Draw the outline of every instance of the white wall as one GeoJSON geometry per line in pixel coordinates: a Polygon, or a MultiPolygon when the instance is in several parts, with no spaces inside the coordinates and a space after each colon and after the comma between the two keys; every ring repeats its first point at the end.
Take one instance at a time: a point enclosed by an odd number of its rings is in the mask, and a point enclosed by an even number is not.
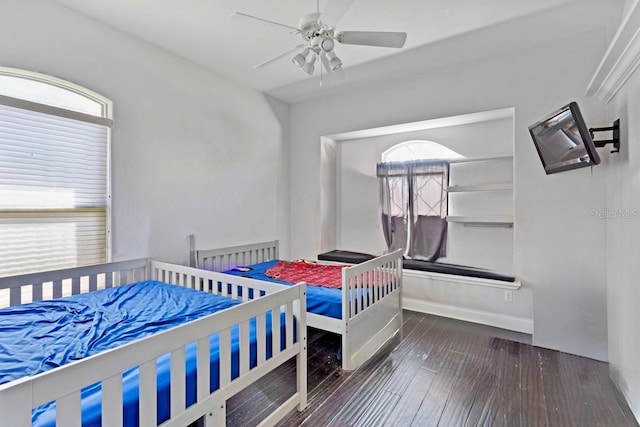
{"type": "Polygon", "coordinates": [[[288,106],[206,70],[146,43],[122,33],[50,1],[30,0],[24,1],[0,0],[0,65],[42,72],[74,82],[103,94],[114,102],[114,123],[112,143],[113,255],[115,260],[150,256],[181,262],[186,260],[186,235],[195,233],[201,248],[285,237],[287,230],[287,174],[286,170],[287,136],[278,118],[284,118],[284,127],[288,130],[288,106]]]}
{"type": "MultiPolygon", "coordinates": [[[[578,101],[589,123],[600,124],[605,110],[600,103],[582,96],[607,42],[607,31],[591,30],[582,21],[560,38],[537,45],[532,41],[514,51],[505,51],[497,55],[372,84],[358,83],[356,88],[291,106],[291,115],[291,249],[293,257],[314,257],[321,248],[322,223],[320,197],[322,177],[320,165],[321,137],[349,131],[515,106],[515,187],[517,233],[515,254],[516,274],[523,282],[524,289],[517,293],[533,292],[534,344],[603,360],[607,360],[606,263],[601,251],[605,243],[605,225],[589,217],[589,210],[605,208],[605,175],[602,168],[576,170],[550,176],[545,175],[526,128],[550,112],[572,100],[578,101]]],[[[490,33],[472,35],[489,39],[507,37],[518,28],[511,26],[508,33],[501,33],[500,28],[492,28],[490,33]]],[[[591,3],[590,15],[606,16],[607,6],[591,3]]],[[[449,51],[453,56],[462,43],[452,39],[448,50],[442,46],[434,51],[449,51]]],[[[425,50],[421,60],[432,65],[436,60],[425,50]]],[[[421,70],[421,64],[416,63],[415,70],[421,70]]]]}
{"type": "MultiPolygon", "coordinates": [[[[386,250],[379,211],[376,165],[381,161],[381,154],[390,147],[402,142],[412,140],[427,140],[439,143],[466,157],[513,156],[513,119],[500,119],[403,133],[348,140],[338,142],[337,169],[336,246],[341,249],[380,254],[386,250]]],[[[480,228],[451,223],[448,230],[447,255],[437,261],[486,268],[508,274],[513,274],[513,231],[508,228],[480,228]]],[[[477,215],[513,215],[513,193],[509,191],[474,193],[449,193],[450,215],[470,216],[477,215]]],[[[465,185],[501,182],[511,182],[513,178],[513,164],[510,159],[487,162],[452,164],[450,168],[450,181],[452,185],[465,185]]]]}
{"type": "MultiPolygon", "coordinates": [[[[640,320],[640,311],[638,307],[640,300],[640,287],[638,281],[640,272],[640,172],[640,71],[636,70],[609,105],[609,123],[617,118],[621,118],[621,148],[620,153],[608,155],[606,160],[608,172],[606,212],[604,218],[597,220],[606,224],[607,234],[606,254],[607,260],[607,304],[610,375],[627,400],[639,423],[640,421],[640,336],[639,330],[640,320]]],[[[638,52],[636,48],[630,52],[638,52]]]]}
{"type": "Polygon", "coordinates": [[[640,420],[640,336],[639,332],[640,318],[638,307],[640,300],[640,288],[637,281],[640,276],[640,264],[637,259],[640,254],[640,173],[640,124],[637,119],[640,115],[640,73],[636,72],[623,90],[615,99],[611,108],[612,118],[621,118],[622,145],[620,153],[609,156],[607,195],[608,218],[599,220],[607,225],[607,242],[606,246],[607,258],[609,355],[611,376],[624,394],[636,416],[640,420]]]}

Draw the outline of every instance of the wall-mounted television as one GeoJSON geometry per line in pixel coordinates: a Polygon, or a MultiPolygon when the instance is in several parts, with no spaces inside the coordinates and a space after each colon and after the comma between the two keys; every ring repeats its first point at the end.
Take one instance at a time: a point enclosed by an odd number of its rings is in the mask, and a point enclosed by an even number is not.
{"type": "Polygon", "coordinates": [[[596,151],[594,143],[576,102],[572,102],[530,127],[529,130],[546,173],[550,174],[578,168],[596,165],[600,163],[600,159],[596,151]]]}

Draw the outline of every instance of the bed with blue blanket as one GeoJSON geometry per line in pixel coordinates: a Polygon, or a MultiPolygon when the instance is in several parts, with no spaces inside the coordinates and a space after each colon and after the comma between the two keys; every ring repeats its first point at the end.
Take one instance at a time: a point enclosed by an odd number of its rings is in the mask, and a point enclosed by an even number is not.
{"type": "MultiPolygon", "coordinates": [[[[27,421],[24,415],[16,417],[6,413],[0,402],[0,425],[24,425],[47,426],[79,424],[86,426],[109,425],[109,416],[121,421],[123,426],[155,425],[179,418],[188,423],[196,420],[230,396],[239,387],[254,380],[267,364],[276,366],[290,358],[285,354],[302,355],[300,343],[306,336],[299,326],[305,319],[293,315],[295,296],[274,299],[271,310],[264,308],[269,298],[286,287],[268,288],[245,279],[203,275],[201,271],[180,266],[167,270],[168,264],[157,263],[147,268],[172,284],[151,280],[113,286],[107,288],[56,299],[36,301],[0,309],[0,401],[20,400],[18,394],[11,394],[12,384],[16,390],[26,379],[35,378],[35,386],[50,373],[56,374],[68,368],[74,369],[84,361],[111,360],[118,364],[117,357],[105,357],[121,350],[148,353],[144,343],[154,346],[151,358],[143,357],[143,364],[131,359],[131,366],[103,379],[111,382],[89,380],[81,387],[74,390],[76,413],[68,418],[68,402],[54,398],[46,402],[31,401],[27,421]],[[111,383],[120,384],[116,389],[121,401],[115,417],[103,409],[105,402],[104,390],[111,390],[111,383]],[[235,294],[245,293],[244,301],[199,290],[214,288],[213,282],[240,289],[235,294]],[[171,340],[181,328],[185,330],[182,342],[171,340]],[[241,307],[245,313],[234,320],[234,312],[241,307]],[[281,312],[280,303],[287,300],[288,309],[281,312]],[[256,310],[247,310],[247,303],[256,305],[256,310]],[[155,406],[155,412],[149,416],[149,407],[155,406]],[[153,375],[142,378],[142,371],[153,375]],[[220,329],[209,327],[218,324],[220,329]]],[[[306,383],[303,389],[299,389],[286,409],[306,404],[306,383]]],[[[11,278],[0,278],[0,288],[13,289],[11,278]]],[[[211,414],[215,421],[224,423],[224,413],[211,414]]],[[[95,275],[92,282],[104,281],[104,276],[95,275]]],[[[307,364],[303,357],[298,357],[298,365],[307,364]]],[[[70,391],[60,391],[64,398],[70,391]]]]}
{"type": "MultiPolygon", "coordinates": [[[[307,324],[312,327],[342,335],[341,353],[342,369],[350,371],[359,367],[395,336],[401,334],[402,316],[402,251],[398,250],[391,253],[379,256],[357,265],[344,266],[341,271],[342,277],[337,279],[337,288],[332,284],[315,283],[302,279],[307,285],[307,324]]],[[[279,241],[272,241],[221,248],[195,250],[195,236],[190,237],[191,252],[189,256],[195,266],[204,270],[223,272],[230,275],[256,279],[267,283],[286,284],[290,286],[295,284],[268,277],[265,273],[279,262],[279,241]]]]}

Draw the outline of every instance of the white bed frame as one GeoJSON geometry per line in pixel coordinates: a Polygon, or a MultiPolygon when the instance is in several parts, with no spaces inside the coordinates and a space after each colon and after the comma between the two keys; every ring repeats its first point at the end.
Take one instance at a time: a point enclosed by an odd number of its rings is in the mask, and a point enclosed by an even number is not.
{"type": "MultiPolygon", "coordinates": [[[[350,371],[358,368],[392,338],[397,334],[402,335],[402,249],[377,257],[369,261],[342,269],[342,320],[307,312],[307,324],[312,327],[339,334],[342,338],[342,369],[350,371]],[[353,298],[366,292],[366,283],[373,283],[375,291],[370,293],[371,298],[353,298]]],[[[225,271],[238,266],[244,266],[278,259],[279,247],[278,240],[260,243],[209,250],[197,250],[195,256],[191,254],[189,258],[197,260],[197,267],[214,271],[225,271]]],[[[196,247],[191,237],[192,248],[196,247]]]]}
{"type": "Polygon", "coordinates": [[[216,282],[231,284],[231,294],[223,284],[223,296],[238,298],[238,287],[242,287],[242,304],[165,331],[31,377],[26,377],[0,385],[0,426],[32,426],[31,409],[56,400],[58,426],[81,426],[81,389],[97,382],[102,382],[102,425],[110,427],[123,426],[122,373],[134,367],[139,367],[140,427],[156,427],[156,357],[171,353],[170,418],[161,426],[184,426],[201,419],[205,426],[224,426],[227,399],[291,358],[296,358],[297,374],[297,391],[263,421],[261,425],[273,425],[296,407],[300,412],[307,406],[306,314],[298,308],[306,305],[306,289],[303,284],[291,287],[143,259],[11,277],[0,278],[0,292],[9,293],[10,306],[38,300],[53,298],[146,280],[154,280],[208,292],[218,293],[216,282]],[[185,346],[197,341],[197,402],[185,409],[185,346]],[[210,364],[209,355],[210,347],[209,336],[220,333],[220,388],[213,393],[209,392],[210,364]],[[231,381],[231,327],[240,324],[240,376],[231,381]],[[249,320],[257,317],[257,366],[249,368],[249,320]],[[266,359],[266,313],[272,313],[272,357],[266,359]],[[286,348],[280,351],[280,312],[283,307],[286,314],[286,348]],[[297,343],[293,343],[293,316],[296,320],[297,343]],[[253,289],[254,299],[250,300],[248,289],[253,289]]]}

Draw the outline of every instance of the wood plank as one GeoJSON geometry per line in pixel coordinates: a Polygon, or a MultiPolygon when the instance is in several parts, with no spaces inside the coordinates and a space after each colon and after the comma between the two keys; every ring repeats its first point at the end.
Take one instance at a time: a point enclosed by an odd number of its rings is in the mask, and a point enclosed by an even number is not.
{"type": "Polygon", "coordinates": [[[211,387],[210,384],[210,371],[211,367],[210,360],[210,339],[208,336],[197,341],[197,401],[200,402],[209,396],[211,387]]]}
{"type": "Polygon", "coordinates": [[[56,425],[63,426],[77,426],[81,424],[81,398],[80,391],[76,391],[60,399],[56,403],[56,425]]]}
{"type": "Polygon", "coordinates": [[[392,411],[387,417],[386,422],[390,425],[406,426],[410,425],[415,417],[417,412],[421,405],[431,386],[433,381],[437,375],[437,372],[430,370],[421,368],[416,373],[412,380],[392,411]]]}
{"type": "Polygon", "coordinates": [[[117,375],[102,381],[102,424],[106,426],[121,427],[123,423],[123,397],[122,375],[117,375]]]}
{"type": "Polygon", "coordinates": [[[157,369],[155,360],[153,360],[142,364],[139,368],[139,425],[142,427],[151,427],[157,425],[157,396],[156,373],[157,369]]]}
{"type": "Polygon", "coordinates": [[[228,425],[248,426],[256,425],[271,412],[283,403],[295,393],[295,363],[288,362],[282,367],[269,373],[260,381],[252,385],[236,395],[238,399],[232,399],[232,401],[239,401],[243,403],[239,406],[231,405],[231,400],[227,406],[227,421],[228,425]]]}
{"type": "Polygon", "coordinates": [[[308,360],[308,365],[310,369],[308,380],[308,386],[309,390],[308,397],[308,407],[302,412],[294,412],[281,423],[282,426],[295,426],[300,425],[303,421],[311,416],[319,409],[321,404],[334,393],[334,391],[353,373],[342,370],[340,361],[335,358],[335,349],[334,342],[339,344],[340,340],[339,335],[333,334],[326,334],[327,336],[310,344],[310,348],[314,353],[308,360]]]}
{"type": "Polygon", "coordinates": [[[464,360],[464,354],[448,350],[437,355],[441,360],[437,374],[433,381],[418,410],[414,419],[413,424],[419,426],[435,426],[439,425],[439,421],[446,404],[450,397],[452,389],[464,360]]]}
{"type": "Polygon", "coordinates": [[[170,375],[171,379],[170,386],[170,413],[173,418],[182,412],[186,409],[185,393],[186,386],[185,381],[186,376],[185,373],[185,348],[182,347],[171,352],[170,361],[170,375]]]}
{"type": "Polygon", "coordinates": [[[377,410],[372,405],[375,403],[380,403],[380,396],[385,393],[386,386],[390,381],[399,365],[386,357],[370,375],[366,382],[350,393],[350,397],[337,413],[333,420],[342,422],[348,425],[354,425],[368,412],[377,410]]]}
{"type": "Polygon", "coordinates": [[[473,349],[466,349],[464,362],[457,380],[451,390],[456,399],[449,399],[445,405],[439,422],[442,426],[450,422],[450,425],[475,425],[472,414],[474,408],[485,408],[492,387],[497,383],[497,376],[494,364],[493,355],[489,348],[487,337],[481,337],[469,341],[476,343],[473,349]]]}
{"type": "Polygon", "coordinates": [[[353,398],[349,401],[334,419],[348,424],[361,423],[363,416],[368,422],[377,423],[382,423],[387,416],[392,412],[395,405],[399,400],[399,395],[405,391],[409,384],[411,379],[431,351],[431,346],[424,343],[424,337],[429,336],[434,325],[429,325],[425,327],[414,329],[411,333],[413,339],[407,341],[407,345],[395,347],[384,360],[373,374],[373,378],[366,383],[366,388],[361,388],[356,391],[353,398]],[[388,393],[395,394],[398,398],[391,398],[388,393]],[[375,414],[372,419],[369,414],[375,414]]]}
{"type": "Polygon", "coordinates": [[[314,389],[310,390],[308,397],[309,404],[305,410],[301,412],[294,411],[287,417],[278,424],[283,427],[292,426],[297,426],[301,424],[307,419],[311,418],[318,410],[321,404],[332,394],[334,389],[340,386],[345,380],[345,378],[335,374],[328,377],[314,389]]]}
{"type": "Polygon", "coordinates": [[[542,372],[541,366],[539,362],[539,353],[538,349],[532,346],[523,346],[521,352],[521,375],[522,397],[522,425],[525,426],[533,425],[543,427],[547,427],[549,424],[545,399],[542,372]]]}
{"type": "Polygon", "coordinates": [[[476,399],[469,414],[468,421],[471,425],[498,426],[510,427],[522,425],[521,416],[522,399],[520,381],[521,377],[520,368],[520,356],[519,343],[513,343],[497,338],[493,338],[490,345],[491,351],[489,355],[491,370],[491,383],[481,378],[478,382],[478,387],[485,385],[484,390],[478,390],[478,395],[483,399],[476,399]]]}
{"type": "Polygon", "coordinates": [[[569,389],[569,394],[573,397],[574,415],[577,425],[606,426],[610,425],[612,419],[625,418],[625,413],[620,407],[611,389],[612,385],[608,380],[608,364],[564,353],[558,353],[558,359],[560,370],[560,378],[565,388],[569,389]]]}
{"type": "MultiPolygon", "coordinates": [[[[405,311],[403,328],[404,339],[376,354],[374,358],[352,373],[341,372],[335,356],[340,340],[337,335],[310,330],[308,361],[309,406],[302,412],[293,411],[278,426],[353,426],[358,425],[421,426],[436,425],[444,427],[457,425],[488,426],[637,426],[630,410],[608,377],[608,365],[597,361],[529,346],[530,337],[517,333],[440,317],[405,311]]],[[[254,385],[233,397],[228,403],[227,426],[256,425],[276,403],[283,400],[295,386],[295,364],[289,361],[254,385]]]]}
{"type": "Polygon", "coordinates": [[[368,409],[353,425],[360,427],[383,426],[385,425],[385,421],[400,399],[400,395],[387,391],[378,394],[376,399],[372,402],[368,409]]]}
{"type": "Polygon", "coordinates": [[[337,412],[347,404],[357,389],[374,377],[377,370],[377,365],[385,360],[387,356],[385,353],[378,353],[368,362],[357,370],[357,375],[350,375],[351,381],[345,381],[338,385],[330,395],[330,397],[323,402],[314,413],[314,417],[304,420],[311,425],[327,425],[336,418],[337,412]]]}

